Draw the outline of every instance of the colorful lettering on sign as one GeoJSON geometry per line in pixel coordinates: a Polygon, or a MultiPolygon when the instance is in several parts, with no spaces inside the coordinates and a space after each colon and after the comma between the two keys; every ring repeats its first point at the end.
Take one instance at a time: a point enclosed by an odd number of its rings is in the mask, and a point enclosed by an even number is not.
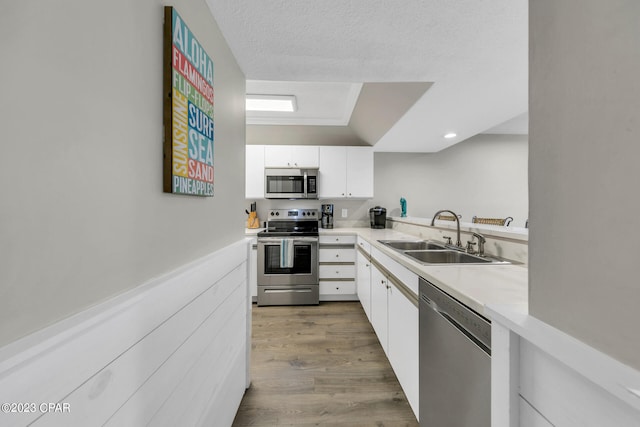
{"type": "Polygon", "coordinates": [[[188,104],[186,99],[179,91],[173,90],[173,175],[187,176],[188,150],[188,123],[187,114],[188,104]]]}
{"type": "Polygon", "coordinates": [[[177,193],[206,196],[213,196],[214,170],[214,116],[213,62],[176,11],[172,9],[171,81],[172,85],[172,192],[177,193]]]}
{"type": "Polygon", "coordinates": [[[173,43],[193,66],[197,69],[200,74],[206,78],[210,85],[213,85],[213,63],[200,44],[195,38],[192,33],[178,14],[174,8],[173,13],[173,43]]]}
{"type": "Polygon", "coordinates": [[[209,102],[213,103],[214,94],[213,93],[213,88],[197,70],[179,50],[174,45],[173,56],[173,66],[184,78],[188,80],[190,84],[196,88],[209,102]]]}

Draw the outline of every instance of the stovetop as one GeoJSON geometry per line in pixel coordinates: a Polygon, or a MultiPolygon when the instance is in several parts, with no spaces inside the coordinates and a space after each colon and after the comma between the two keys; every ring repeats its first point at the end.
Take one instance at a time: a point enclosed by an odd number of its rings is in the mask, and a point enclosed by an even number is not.
{"type": "Polygon", "coordinates": [[[319,214],[318,210],[310,209],[280,209],[269,211],[267,226],[267,230],[258,233],[258,237],[284,237],[307,236],[314,237],[319,235],[318,230],[318,226],[319,214]]]}
{"type": "Polygon", "coordinates": [[[268,216],[268,222],[275,221],[310,221],[314,220],[316,221],[320,219],[319,211],[315,209],[275,209],[269,211],[268,216]]]}
{"type": "Polygon", "coordinates": [[[313,232],[313,231],[304,232],[296,231],[267,231],[269,230],[257,233],[257,237],[318,237],[319,235],[318,231],[313,232]]]}

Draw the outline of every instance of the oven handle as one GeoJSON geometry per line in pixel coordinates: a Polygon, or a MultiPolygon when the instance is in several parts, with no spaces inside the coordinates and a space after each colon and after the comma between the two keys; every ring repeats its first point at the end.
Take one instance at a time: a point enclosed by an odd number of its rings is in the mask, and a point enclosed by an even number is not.
{"type": "MultiPolygon", "coordinates": [[[[258,243],[280,243],[283,239],[287,239],[287,237],[279,238],[273,238],[265,237],[267,238],[260,237],[262,238],[258,238],[258,243]]],[[[299,242],[311,243],[318,242],[318,238],[316,237],[295,237],[297,238],[293,238],[294,243],[299,242]]]]}

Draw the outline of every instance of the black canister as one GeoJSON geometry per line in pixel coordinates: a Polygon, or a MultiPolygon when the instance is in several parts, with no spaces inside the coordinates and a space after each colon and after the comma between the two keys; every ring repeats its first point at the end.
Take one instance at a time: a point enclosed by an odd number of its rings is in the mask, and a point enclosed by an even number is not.
{"type": "Polygon", "coordinates": [[[369,212],[370,218],[370,224],[371,228],[376,229],[384,229],[386,226],[386,209],[383,207],[378,206],[370,208],[369,212]]]}

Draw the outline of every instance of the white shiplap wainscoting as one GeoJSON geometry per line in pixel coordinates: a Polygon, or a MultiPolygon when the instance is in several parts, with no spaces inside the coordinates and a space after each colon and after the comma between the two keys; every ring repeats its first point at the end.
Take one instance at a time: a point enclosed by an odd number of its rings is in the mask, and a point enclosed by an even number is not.
{"type": "Polygon", "coordinates": [[[527,314],[504,307],[487,306],[492,323],[492,427],[601,427],[605,426],[626,427],[640,427],[640,373],[628,366],[527,314]]]}
{"type": "Polygon", "coordinates": [[[0,426],[87,426],[96,425],[119,426],[230,426],[249,381],[248,373],[250,296],[247,284],[249,240],[242,240],[144,285],[0,349],[0,403],[15,403],[20,413],[0,412],[0,426]]]}

